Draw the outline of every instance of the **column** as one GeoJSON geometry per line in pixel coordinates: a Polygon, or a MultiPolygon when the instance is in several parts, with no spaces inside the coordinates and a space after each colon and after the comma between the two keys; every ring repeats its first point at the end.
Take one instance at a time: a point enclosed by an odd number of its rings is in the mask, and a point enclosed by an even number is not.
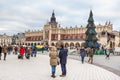
{"type": "Polygon", "coordinates": [[[58,29],[58,41],[61,40],[61,35],[60,37],[61,32],[60,34],[60,29],[58,29]]]}

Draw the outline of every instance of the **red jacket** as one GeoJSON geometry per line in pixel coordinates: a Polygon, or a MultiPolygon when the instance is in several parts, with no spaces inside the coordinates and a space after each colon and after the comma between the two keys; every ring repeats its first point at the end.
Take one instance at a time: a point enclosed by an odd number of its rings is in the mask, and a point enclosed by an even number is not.
{"type": "Polygon", "coordinates": [[[25,51],[24,52],[24,48],[20,48],[20,54],[23,55],[25,51]]]}

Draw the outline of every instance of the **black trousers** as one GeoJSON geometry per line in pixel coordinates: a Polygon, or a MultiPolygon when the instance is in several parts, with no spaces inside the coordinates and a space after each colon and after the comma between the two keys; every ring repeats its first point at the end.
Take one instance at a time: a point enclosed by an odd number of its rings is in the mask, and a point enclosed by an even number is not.
{"type": "Polygon", "coordinates": [[[61,64],[62,75],[66,75],[66,64],[61,64]]]}
{"type": "Polygon", "coordinates": [[[0,53],[0,61],[1,59],[2,53],[0,53]]]}
{"type": "Polygon", "coordinates": [[[6,57],[7,53],[4,53],[4,60],[6,60],[6,57]]]}

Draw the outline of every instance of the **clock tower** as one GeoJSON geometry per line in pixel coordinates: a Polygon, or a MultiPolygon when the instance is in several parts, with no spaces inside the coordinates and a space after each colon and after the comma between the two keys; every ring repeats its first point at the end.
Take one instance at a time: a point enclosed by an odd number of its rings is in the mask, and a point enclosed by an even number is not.
{"type": "Polygon", "coordinates": [[[52,15],[53,16],[51,16],[49,24],[51,25],[51,28],[57,28],[57,24],[58,24],[56,21],[56,17],[55,16],[54,9],[52,15]]]}

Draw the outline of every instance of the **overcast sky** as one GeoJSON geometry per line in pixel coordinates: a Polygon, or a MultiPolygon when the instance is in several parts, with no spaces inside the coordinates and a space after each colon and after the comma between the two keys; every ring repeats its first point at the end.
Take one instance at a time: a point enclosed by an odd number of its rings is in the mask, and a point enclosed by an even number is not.
{"type": "Polygon", "coordinates": [[[68,27],[73,26],[73,27],[77,25],[78,26],[82,26],[80,25],[86,26],[89,15],[90,10],[91,8],[93,12],[94,22],[95,20],[95,25],[101,24],[105,24],[106,21],[111,21],[111,22],[113,25],[113,29],[119,31],[120,29],[120,0],[0,0],[0,34],[7,33],[5,34],[12,35],[16,33],[23,32],[28,29],[33,30],[35,30],[42,29],[44,25],[47,21],[51,21],[50,20],[51,15],[54,9],[56,17],[58,23],[61,24],[61,27],[68,27]]]}

